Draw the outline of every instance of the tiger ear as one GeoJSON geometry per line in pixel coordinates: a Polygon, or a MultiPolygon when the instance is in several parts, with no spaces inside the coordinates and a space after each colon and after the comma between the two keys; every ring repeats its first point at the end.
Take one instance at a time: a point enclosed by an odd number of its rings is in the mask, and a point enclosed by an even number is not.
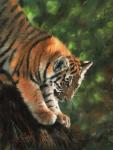
{"type": "Polygon", "coordinates": [[[93,62],[89,61],[81,61],[81,70],[80,77],[78,81],[79,87],[81,83],[84,78],[84,76],[87,71],[93,64],[93,62]]]}
{"type": "Polygon", "coordinates": [[[81,61],[81,74],[84,75],[93,64],[93,62],[89,61],[81,61]]]}
{"type": "Polygon", "coordinates": [[[68,58],[64,57],[61,57],[57,58],[57,59],[54,64],[53,68],[54,72],[58,72],[69,67],[69,62],[68,58]]]}

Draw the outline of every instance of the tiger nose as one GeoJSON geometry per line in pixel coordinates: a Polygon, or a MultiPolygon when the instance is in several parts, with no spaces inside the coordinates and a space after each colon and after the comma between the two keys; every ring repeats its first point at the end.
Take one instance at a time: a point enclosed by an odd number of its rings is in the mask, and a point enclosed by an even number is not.
{"type": "Polygon", "coordinates": [[[67,101],[70,101],[71,100],[71,96],[72,95],[66,94],[64,98],[66,102],[67,101]]]}
{"type": "Polygon", "coordinates": [[[73,90],[72,92],[71,89],[69,89],[69,90],[65,92],[65,97],[66,101],[70,101],[72,98],[74,94],[73,90]]]}

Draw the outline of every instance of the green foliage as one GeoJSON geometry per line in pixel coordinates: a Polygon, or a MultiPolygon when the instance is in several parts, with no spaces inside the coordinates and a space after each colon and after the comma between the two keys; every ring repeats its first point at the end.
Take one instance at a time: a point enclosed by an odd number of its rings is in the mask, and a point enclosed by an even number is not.
{"type": "MultiPolygon", "coordinates": [[[[24,10],[30,21],[35,25],[47,31],[52,33],[64,42],[73,53],[81,58],[81,60],[90,60],[94,62],[94,64],[91,68],[86,75],[86,77],[76,95],[73,101],[70,105],[62,105],[63,109],[69,113],[72,119],[73,124],[79,124],[82,130],[89,131],[93,128],[97,128],[99,124],[107,122],[108,120],[112,120],[113,108],[113,93],[112,95],[113,87],[113,43],[113,0],[53,0],[24,0],[24,10]]],[[[90,149],[91,145],[86,149],[90,149]]],[[[106,149],[105,147],[100,149],[106,149]]],[[[110,150],[109,144],[108,149],[110,150]]]]}

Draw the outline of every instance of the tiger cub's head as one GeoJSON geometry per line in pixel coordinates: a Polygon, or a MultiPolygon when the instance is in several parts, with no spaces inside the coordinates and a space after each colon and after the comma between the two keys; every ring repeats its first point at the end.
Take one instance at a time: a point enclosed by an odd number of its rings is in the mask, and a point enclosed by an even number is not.
{"type": "Polygon", "coordinates": [[[50,84],[51,88],[53,89],[54,95],[57,99],[58,101],[62,101],[66,100],[67,101],[71,100],[79,87],[81,83],[84,78],[84,76],[88,69],[91,67],[92,63],[93,62],[87,61],[81,61],[77,58],[72,55],[73,56],[62,57],[62,56],[56,59],[55,63],[54,61],[53,72],[54,72],[52,76],[51,74],[51,77],[47,79],[49,84],[50,84]]]}
{"type": "MultiPolygon", "coordinates": [[[[46,66],[45,77],[45,82],[48,86],[49,84],[49,89],[47,90],[51,90],[53,93],[55,97],[58,101],[62,101],[66,100],[67,101],[71,100],[79,87],[81,83],[84,78],[84,76],[88,69],[91,67],[92,63],[93,62],[87,61],[80,61],[80,59],[69,53],[69,50],[64,46],[63,48],[62,44],[64,43],[57,43],[57,47],[56,45],[55,49],[52,49],[53,57],[50,58],[46,66]],[[60,51],[60,47],[62,48],[60,51]]],[[[49,45],[49,48],[55,48],[50,45],[49,45]]],[[[58,41],[55,39],[54,38],[54,43],[55,45],[55,40],[58,41]]],[[[51,56],[51,53],[50,54],[51,56]]]]}

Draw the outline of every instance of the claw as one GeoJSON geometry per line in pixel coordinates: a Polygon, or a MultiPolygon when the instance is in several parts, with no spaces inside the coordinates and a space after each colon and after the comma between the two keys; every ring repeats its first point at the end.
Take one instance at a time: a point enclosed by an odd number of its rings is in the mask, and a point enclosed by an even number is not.
{"type": "Polygon", "coordinates": [[[70,119],[68,116],[62,113],[58,114],[58,119],[57,117],[58,122],[65,126],[65,127],[69,128],[71,124],[70,119]]]}

